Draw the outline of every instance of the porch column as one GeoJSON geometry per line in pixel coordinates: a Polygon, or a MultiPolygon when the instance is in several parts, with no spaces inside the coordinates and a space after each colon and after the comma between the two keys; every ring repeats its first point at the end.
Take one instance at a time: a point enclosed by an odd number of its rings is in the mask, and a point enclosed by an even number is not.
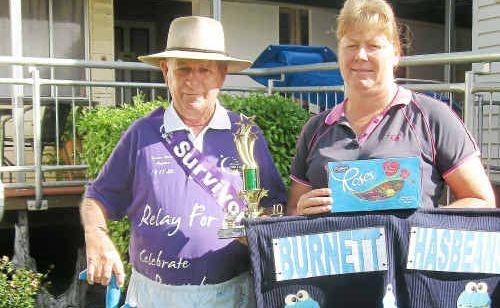
{"type": "MultiPolygon", "coordinates": [[[[88,20],[89,42],[89,54],[90,60],[101,61],[114,61],[114,15],[113,0],[88,0],[88,20]]],[[[115,105],[115,89],[107,87],[95,87],[91,89],[91,99],[105,105],[115,105]]],[[[115,81],[115,74],[114,70],[106,69],[90,69],[90,79],[93,81],[115,81]]]]}
{"type": "MultiPolygon", "coordinates": [[[[12,85],[11,91],[12,109],[15,132],[15,145],[16,165],[24,165],[24,122],[23,85],[12,85]]],[[[9,0],[10,15],[11,37],[11,52],[13,57],[23,57],[22,25],[22,0],[9,0]]],[[[23,78],[23,66],[12,66],[12,78],[23,78]]],[[[25,182],[25,174],[20,172],[15,172],[16,182],[25,182]]]]}

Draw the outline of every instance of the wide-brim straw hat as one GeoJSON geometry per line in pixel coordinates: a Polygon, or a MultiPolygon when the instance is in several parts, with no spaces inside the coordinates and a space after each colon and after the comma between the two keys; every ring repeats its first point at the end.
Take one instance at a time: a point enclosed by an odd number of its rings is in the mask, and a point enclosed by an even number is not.
{"type": "Polygon", "coordinates": [[[229,73],[238,72],[249,67],[252,63],[250,61],[234,58],[227,55],[225,47],[225,41],[223,28],[220,22],[211,18],[196,16],[190,16],[188,17],[182,17],[174,19],[171,24],[168,35],[166,48],[164,52],[143,56],[137,58],[141,61],[154,66],[160,66],[161,60],[172,58],[200,60],[209,60],[226,62],[229,73]]]}

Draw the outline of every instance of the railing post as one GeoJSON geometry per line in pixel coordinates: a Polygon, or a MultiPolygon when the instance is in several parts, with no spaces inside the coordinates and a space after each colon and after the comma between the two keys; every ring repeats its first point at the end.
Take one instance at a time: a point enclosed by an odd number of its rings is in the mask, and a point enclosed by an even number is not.
{"type": "Polygon", "coordinates": [[[41,114],[40,91],[40,78],[39,69],[35,67],[30,67],[30,72],[32,76],[33,84],[32,91],[33,103],[32,101],[33,107],[32,111],[33,113],[33,147],[35,172],[35,200],[28,200],[28,210],[42,210],[47,209],[47,200],[42,200],[42,167],[41,122],[41,114]]]}
{"type": "Polygon", "coordinates": [[[270,95],[271,95],[273,91],[274,83],[276,81],[280,82],[284,82],[285,80],[285,75],[283,72],[280,76],[280,79],[268,79],[267,94],[270,95]]]}
{"type": "Polygon", "coordinates": [[[472,71],[467,71],[465,74],[465,83],[464,96],[463,117],[463,121],[467,128],[470,132],[474,132],[474,123],[473,119],[474,113],[474,95],[472,92],[473,88],[474,74],[472,71]]]}
{"type": "Polygon", "coordinates": [[[268,79],[267,92],[268,95],[271,95],[272,93],[272,89],[274,84],[274,80],[272,79],[268,79]]]}

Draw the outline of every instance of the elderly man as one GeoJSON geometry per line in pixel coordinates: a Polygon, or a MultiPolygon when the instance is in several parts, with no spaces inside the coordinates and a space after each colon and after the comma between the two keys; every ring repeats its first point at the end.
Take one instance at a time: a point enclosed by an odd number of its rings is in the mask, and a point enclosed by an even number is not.
{"type": "MultiPolygon", "coordinates": [[[[126,302],[132,306],[145,307],[248,307],[255,305],[249,269],[248,248],[236,240],[220,240],[216,233],[222,226],[225,210],[230,202],[243,206],[237,192],[242,189],[241,162],[233,140],[233,135],[241,122],[241,115],[226,110],[216,101],[227,72],[235,72],[248,67],[250,62],[229,57],[225,52],[223,28],[219,22],[206,17],[181,17],[171,23],[165,52],[141,57],[141,61],[160,67],[173,99],[172,104],[166,109],[160,108],[135,122],[124,134],[97,178],[88,186],[81,210],[86,242],[88,277],[90,283],[108,284],[112,274],[116,274],[118,285],[124,284],[124,270],[119,255],[107,233],[105,219],[120,219],[126,215],[131,222],[130,259],[133,269],[126,302]]],[[[284,188],[261,133],[257,132],[258,137],[255,149],[255,156],[261,168],[261,186],[269,190],[269,197],[263,199],[262,206],[284,203],[284,188]]]]}

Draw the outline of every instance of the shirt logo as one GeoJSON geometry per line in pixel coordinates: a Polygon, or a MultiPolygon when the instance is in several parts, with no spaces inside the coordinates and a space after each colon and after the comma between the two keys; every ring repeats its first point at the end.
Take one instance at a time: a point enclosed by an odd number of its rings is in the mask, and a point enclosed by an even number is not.
{"type": "Polygon", "coordinates": [[[399,141],[401,138],[401,137],[400,133],[389,133],[384,136],[384,139],[388,139],[389,140],[395,142],[399,141]]]}
{"type": "Polygon", "coordinates": [[[217,167],[220,168],[221,172],[225,174],[235,175],[239,175],[240,173],[240,165],[239,160],[235,157],[228,157],[220,154],[220,158],[217,164],[217,167]]]}
{"type": "Polygon", "coordinates": [[[168,155],[152,155],[151,158],[152,163],[152,167],[151,174],[154,175],[170,174],[174,173],[174,169],[172,167],[172,156],[168,155]]]}

